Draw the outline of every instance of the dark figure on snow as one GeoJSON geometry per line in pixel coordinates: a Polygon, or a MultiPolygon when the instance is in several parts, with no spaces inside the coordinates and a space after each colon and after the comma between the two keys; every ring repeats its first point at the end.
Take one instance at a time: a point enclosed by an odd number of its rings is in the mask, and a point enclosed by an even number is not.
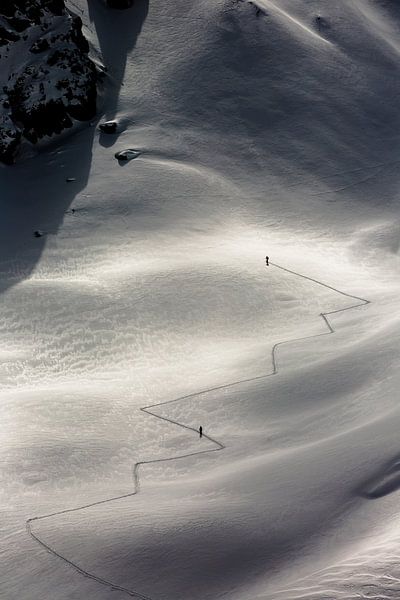
{"type": "Polygon", "coordinates": [[[269,256],[266,256],[265,260],[266,258],[266,266],[269,266],[269,256]]]}
{"type": "Polygon", "coordinates": [[[199,437],[202,438],[203,433],[203,429],[201,425],[199,428],[199,437]]]}

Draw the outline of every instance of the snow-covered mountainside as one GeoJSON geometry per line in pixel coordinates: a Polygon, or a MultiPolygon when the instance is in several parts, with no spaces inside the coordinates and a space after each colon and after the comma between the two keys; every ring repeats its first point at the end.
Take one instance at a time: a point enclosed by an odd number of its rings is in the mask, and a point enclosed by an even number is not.
{"type": "Polygon", "coordinates": [[[105,66],[104,109],[97,122],[115,120],[115,128],[87,127],[0,172],[0,505],[0,600],[121,600],[128,597],[156,600],[400,600],[400,523],[398,513],[400,486],[399,252],[400,8],[396,0],[136,0],[131,8],[116,11],[101,0],[72,0],[67,6],[82,18],[83,33],[105,66]]]}
{"type": "Polygon", "coordinates": [[[41,138],[54,135],[72,127],[74,120],[88,120],[96,114],[96,71],[94,63],[88,57],[89,46],[81,30],[81,18],[66,10],[64,0],[3,0],[0,7],[0,160],[8,164],[13,162],[23,138],[34,144],[41,138]]]}

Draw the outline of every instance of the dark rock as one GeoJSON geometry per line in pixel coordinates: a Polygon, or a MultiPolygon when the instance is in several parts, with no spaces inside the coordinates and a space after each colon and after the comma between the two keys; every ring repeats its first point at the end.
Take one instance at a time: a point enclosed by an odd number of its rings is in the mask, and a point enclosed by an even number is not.
{"type": "Polygon", "coordinates": [[[30,48],[30,52],[35,53],[40,53],[46,50],[50,47],[48,40],[45,38],[40,38],[34,42],[30,48]]]}
{"type": "Polygon", "coordinates": [[[61,16],[65,8],[64,1],[65,0],[48,0],[44,3],[49,11],[56,15],[61,16]]]}
{"type": "Polygon", "coordinates": [[[61,133],[64,129],[72,127],[72,121],[67,112],[61,99],[55,100],[44,101],[35,105],[29,110],[25,110],[26,106],[23,96],[19,98],[10,92],[9,97],[13,107],[12,114],[12,118],[23,125],[23,136],[31,142],[35,143],[42,137],[61,133]]]}
{"type": "Polygon", "coordinates": [[[19,147],[21,139],[21,130],[13,123],[7,111],[0,116],[0,158],[5,164],[10,165],[14,163],[19,147]]]}
{"type": "Polygon", "coordinates": [[[2,0],[0,8],[0,15],[11,17],[18,9],[18,3],[13,1],[14,0],[2,0]]]}
{"type": "Polygon", "coordinates": [[[31,24],[31,22],[27,19],[19,17],[13,17],[11,18],[7,18],[9,25],[19,33],[26,30],[31,24]]]}
{"type": "Polygon", "coordinates": [[[125,149],[125,150],[115,153],[115,158],[119,160],[124,162],[137,158],[140,154],[140,152],[136,150],[132,149],[125,149]]]}
{"type": "Polygon", "coordinates": [[[9,29],[5,27],[0,25],[0,46],[2,46],[8,44],[9,42],[16,41],[20,38],[19,37],[16,33],[9,29]]]}
{"type": "Polygon", "coordinates": [[[41,237],[43,237],[44,233],[40,230],[36,230],[33,235],[38,238],[41,237]]]}
{"type": "Polygon", "coordinates": [[[82,33],[82,21],[80,17],[76,15],[72,16],[71,40],[77,47],[82,53],[87,54],[89,51],[89,44],[87,40],[82,33]]]}
{"type": "Polygon", "coordinates": [[[99,128],[103,133],[112,134],[116,133],[117,129],[117,122],[115,121],[107,121],[109,122],[100,123],[99,128]]]}

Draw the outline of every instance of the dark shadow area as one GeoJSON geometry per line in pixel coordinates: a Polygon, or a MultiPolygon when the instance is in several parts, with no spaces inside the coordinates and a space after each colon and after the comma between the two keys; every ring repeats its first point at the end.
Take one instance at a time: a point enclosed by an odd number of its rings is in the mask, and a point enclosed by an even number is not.
{"type": "Polygon", "coordinates": [[[126,161],[124,160],[116,159],[118,163],[119,166],[122,167],[126,166],[130,161],[131,160],[126,161]]]}
{"type": "Polygon", "coordinates": [[[33,158],[24,160],[12,166],[0,168],[0,185],[1,189],[0,204],[2,215],[0,225],[0,293],[30,275],[39,259],[45,246],[47,237],[56,234],[64,219],[66,212],[79,192],[86,187],[91,165],[94,128],[87,126],[82,130],[51,145],[33,158]],[[35,229],[44,233],[42,237],[34,237],[35,229]],[[76,178],[68,183],[67,178],[76,178]]]}
{"type": "MultiPolygon", "coordinates": [[[[149,0],[136,0],[132,8],[121,10],[111,9],[99,0],[88,0],[89,18],[94,24],[99,42],[101,52],[108,75],[107,104],[105,110],[105,119],[109,120],[114,118],[120,91],[123,84],[128,53],[134,48],[148,12],[149,0]]],[[[105,136],[101,136],[100,143],[107,146],[112,145],[105,136]]]]}
{"type": "Polygon", "coordinates": [[[100,132],[99,137],[99,141],[100,145],[106,148],[112,147],[116,142],[121,132],[122,131],[117,131],[116,133],[110,134],[105,134],[107,133],[100,132]]]}
{"type": "Polygon", "coordinates": [[[397,456],[386,465],[382,468],[382,472],[367,481],[359,488],[358,493],[361,496],[368,499],[378,499],[400,490],[400,456],[397,456]]]}

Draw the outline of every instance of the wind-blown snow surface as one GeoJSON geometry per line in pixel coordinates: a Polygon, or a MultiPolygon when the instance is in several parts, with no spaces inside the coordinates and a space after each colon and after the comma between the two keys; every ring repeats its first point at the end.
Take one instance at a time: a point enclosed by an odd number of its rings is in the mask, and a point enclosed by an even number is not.
{"type": "MultiPolygon", "coordinates": [[[[139,408],[213,388],[210,392],[152,409],[157,415],[203,431],[223,444],[224,450],[141,467],[139,495],[31,522],[32,532],[59,554],[91,574],[152,599],[197,599],[398,598],[400,593],[399,550],[400,426],[398,356],[398,326],[400,13],[395,1],[354,0],[350,2],[290,0],[246,2],[138,0],[132,11],[110,11],[101,3],[74,0],[92,43],[100,50],[110,74],[104,104],[105,117],[120,120],[118,136],[99,135],[93,126],[31,160],[1,171],[1,418],[2,502],[1,597],[7,600],[110,599],[110,587],[82,575],[38,544],[25,530],[25,520],[134,492],[133,464],[216,448],[209,439],[141,412],[139,408]],[[271,374],[271,347],[281,341],[329,333],[320,313],[344,309],[358,302],[299,275],[307,276],[372,303],[329,316],[336,333],[278,347],[277,375],[219,389],[214,388],[271,374]],[[139,150],[139,157],[121,166],[113,153],[127,148],[139,150]],[[264,266],[264,256],[295,273],[264,266]],[[42,239],[31,236],[37,228],[47,233],[42,239]]],[[[112,598],[126,598],[126,593],[115,588],[112,598]]]]}

